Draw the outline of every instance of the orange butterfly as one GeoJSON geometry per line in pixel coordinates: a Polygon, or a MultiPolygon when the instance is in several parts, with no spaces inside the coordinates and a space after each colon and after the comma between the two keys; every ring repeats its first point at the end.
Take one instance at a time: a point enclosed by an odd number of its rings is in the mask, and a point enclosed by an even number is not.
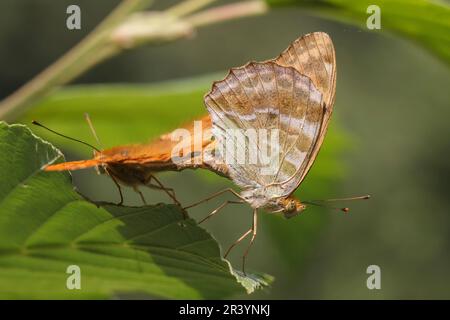
{"type": "MultiPolygon", "coordinates": [[[[106,174],[110,176],[117,187],[119,192],[120,198],[118,205],[122,205],[124,200],[122,192],[121,185],[132,187],[140,196],[144,204],[146,204],[145,199],[138,186],[145,186],[150,188],[164,191],[176,204],[182,207],[176,198],[174,190],[166,187],[155,177],[155,173],[162,171],[181,170],[188,168],[207,168],[205,164],[193,166],[191,161],[186,161],[185,163],[173,162],[171,154],[173,150],[179,143],[170,139],[171,133],[165,134],[147,144],[134,144],[114,147],[103,150],[99,150],[94,146],[83,141],[66,136],[51,129],[43,125],[34,120],[32,123],[43,128],[68,139],[76,141],[91,147],[94,151],[94,155],[93,159],[66,162],[45,166],[44,171],[56,171],[77,170],[95,167],[99,174],[106,174]]],[[[201,147],[206,147],[213,142],[210,135],[211,121],[209,116],[205,116],[198,120],[205,129],[204,132],[209,133],[201,143],[201,147]]],[[[194,125],[190,124],[183,128],[187,130],[192,134],[194,129],[194,125]]],[[[194,148],[194,144],[190,142],[181,151],[194,148]]],[[[86,118],[93,131],[89,117],[86,114],[86,118]]],[[[187,154],[179,154],[180,158],[190,156],[187,154]]],[[[194,159],[196,163],[202,162],[194,159]]],[[[97,137],[94,130],[94,136],[97,137]]]]}

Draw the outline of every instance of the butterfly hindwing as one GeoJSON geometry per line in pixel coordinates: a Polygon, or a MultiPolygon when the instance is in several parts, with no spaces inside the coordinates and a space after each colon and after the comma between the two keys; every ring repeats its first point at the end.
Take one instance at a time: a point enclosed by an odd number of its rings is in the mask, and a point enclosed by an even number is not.
{"type": "Polygon", "coordinates": [[[256,188],[266,186],[275,186],[274,196],[286,196],[294,191],[304,178],[314,161],[324,137],[332,111],[335,89],[335,55],[333,45],[328,35],[320,31],[303,36],[292,43],[280,56],[275,59],[260,63],[252,62],[242,67],[231,69],[226,78],[213,84],[212,90],[205,96],[205,103],[212,119],[213,125],[212,131],[217,140],[218,148],[223,152],[221,161],[227,162],[230,178],[242,188],[256,188]],[[228,153],[224,152],[227,147],[228,139],[232,140],[236,138],[230,135],[230,130],[264,129],[269,130],[278,129],[278,149],[276,159],[270,157],[269,166],[262,175],[261,169],[268,164],[249,162],[248,152],[252,151],[261,154],[269,154],[274,143],[268,137],[265,144],[255,137],[248,138],[245,147],[238,147],[230,158],[228,153]],[[238,155],[244,153],[246,162],[239,162],[238,155]]]}
{"type": "Polygon", "coordinates": [[[229,174],[235,183],[244,188],[252,187],[257,188],[276,183],[280,184],[280,193],[284,194],[292,191],[296,186],[296,180],[300,175],[300,169],[306,166],[306,162],[313,149],[319,134],[323,115],[322,96],[308,77],[302,75],[293,68],[280,66],[274,62],[257,63],[253,62],[241,68],[232,69],[227,77],[223,80],[215,83],[210,93],[205,96],[205,103],[212,118],[213,124],[212,132],[217,139],[217,145],[222,146],[221,150],[225,151],[221,156],[229,168],[229,174]],[[246,137],[245,144],[242,148],[237,139],[233,134],[237,128],[246,137]],[[240,89],[232,88],[229,83],[236,80],[235,74],[240,74],[240,89]],[[246,99],[244,103],[236,92],[248,91],[247,96],[254,99],[246,99]],[[229,150],[234,144],[229,141],[236,141],[235,149],[229,150]],[[250,152],[257,153],[257,158],[251,157],[250,152]],[[256,134],[249,134],[248,129],[255,130],[256,134]],[[259,82],[258,88],[253,79],[257,78],[259,82]],[[277,135],[278,139],[272,140],[273,134],[277,135]],[[260,135],[261,131],[266,135],[265,139],[260,135]],[[227,156],[232,152],[232,158],[227,156]],[[272,154],[275,149],[277,154],[272,154]],[[258,160],[253,162],[249,159],[258,160]]]}

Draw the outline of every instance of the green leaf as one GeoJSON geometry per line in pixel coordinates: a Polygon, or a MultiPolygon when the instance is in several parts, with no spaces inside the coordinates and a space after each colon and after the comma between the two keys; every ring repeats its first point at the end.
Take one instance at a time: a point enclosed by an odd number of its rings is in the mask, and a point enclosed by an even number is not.
{"type": "Polygon", "coordinates": [[[191,219],[184,219],[179,207],[164,204],[142,207],[126,207],[107,204],[98,206],[85,200],[73,189],[69,173],[45,172],[40,169],[45,165],[63,160],[62,154],[50,144],[34,135],[24,125],[10,125],[0,122],[0,175],[2,179],[0,186],[0,298],[107,298],[120,293],[142,293],[161,298],[221,298],[244,291],[237,281],[242,283],[249,294],[257,288],[267,284],[271,277],[243,276],[233,271],[229,263],[221,258],[219,247],[214,239],[191,219]],[[68,290],[65,284],[69,276],[66,271],[70,265],[78,265],[81,271],[81,289],[68,290]]]}
{"type": "Polygon", "coordinates": [[[358,25],[366,27],[366,21],[370,14],[366,12],[368,6],[373,5],[379,6],[381,10],[381,31],[387,29],[402,36],[412,39],[416,41],[448,63],[450,63],[450,7],[447,3],[436,0],[379,0],[377,1],[367,0],[265,0],[269,5],[274,6],[297,5],[310,10],[314,13],[322,14],[335,19],[354,23],[358,25]]]}

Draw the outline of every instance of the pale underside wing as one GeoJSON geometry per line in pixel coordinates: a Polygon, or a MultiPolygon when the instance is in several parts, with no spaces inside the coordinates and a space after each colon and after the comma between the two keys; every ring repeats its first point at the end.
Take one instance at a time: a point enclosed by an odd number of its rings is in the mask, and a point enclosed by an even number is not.
{"type": "Polygon", "coordinates": [[[316,145],[320,131],[325,110],[323,106],[322,96],[309,78],[297,72],[294,68],[281,66],[272,61],[262,63],[250,63],[243,67],[231,70],[229,75],[223,80],[215,83],[212,90],[204,99],[213,122],[212,131],[217,140],[217,146],[223,146],[221,156],[227,167],[229,176],[236,184],[245,189],[259,189],[270,186],[270,193],[272,197],[289,195],[297,186],[298,179],[305,168],[308,160],[316,145]],[[235,141],[237,145],[235,151],[231,153],[233,158],[229,158],[228,141],[235,141]],[[243,129],[246,140],[236,140],[235,129],[243,129]],[[259,132],[264,130],[268,137],[263,143],[259,132]],[[251,152],[258,155],[257,161],[250,162],[251,152]],[[270,135],[277,130],[278,140],[272,140],[270,135]],[[269,160],[264,162],[260,160],[260,154],[267,155],[269,160]],[[247,135],[248,130],[256,129],[257,135],[247,135]],[[273,155],[272,150],[277,151],[273,155]]]}
{"type": "MultiPolygon", "coordinates": [[[[258,189],[264,187],[272,197],[287,196],[295,190],[304,178],[315,158],[325,135],[334,102],[335,80],[335,55],[331,40],[326,33],[316,32],[302,37],[293,42],[278,58],[261,63],[250,63],[243,67],[232,69],[225,79],[214,83],[212,89],[205,97],[205,102],[213,122],[213,135],[218,139],[217,144],[222,152],[226,147],[227,140],[237,139],[230,136],[230,129],[279,129],[277,158],[270,158],[268,170],[263,175],[261,170],[265,165],[246,162],[241,165],[236,158],[232,164],[227,164],[228,174],[236,184],[245,189],[258,189]]],[[[266,147],[271,149],[273,142],[269,137],[263,145],[260,139],[247,136],[247,142],[239,150],[247,155],[252,150],[264,154],[268,154],[266,147]]],[[[229,162],[228,153],[223,153],[221,157],[223,162],[229,162]]]]}
{"type": "Polygon", "coordinates": [[[291,45],[274,60],[280,65],[293,67],[302,74],[308,76],[312,81],[316,87],[322,94],[326,110],[322,122],[321,131],[317,141],[317,146],[313,151],[298,182],[300,184],[305,177],[313,163],[318,153],[326,133],[332,112],[335,97],[336,75],[336,60],[334,47],[331,39],[328,34],[321,32],[315,32],[303,36],[294,41],[291,45]]]}

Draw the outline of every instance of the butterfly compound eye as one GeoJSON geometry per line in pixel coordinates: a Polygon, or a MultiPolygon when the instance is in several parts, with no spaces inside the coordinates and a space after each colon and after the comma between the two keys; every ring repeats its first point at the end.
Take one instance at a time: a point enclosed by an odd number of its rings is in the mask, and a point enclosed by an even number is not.
{"type": "Polygon", "coordinates": [[[299,202],[300,203],[297,203],[296,207],[296,211],[299,212],[300,212],[306,209],[306,205],[303,204],[299,202]]]}

